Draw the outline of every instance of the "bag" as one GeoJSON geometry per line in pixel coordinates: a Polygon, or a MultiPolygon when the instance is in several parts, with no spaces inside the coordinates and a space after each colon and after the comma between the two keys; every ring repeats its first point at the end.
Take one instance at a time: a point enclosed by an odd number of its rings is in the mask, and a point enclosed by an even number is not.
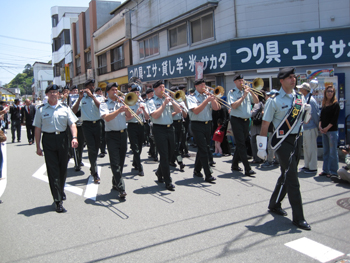
{"type": "Polygon", "coordinates": [[[7,138],[3,131],[1,129],[0,132],[0,143],[4,142],[8,139],[7,138]]]}
{"type": "Polygon", "coordinates": [[[263,115],[262,113],[262,109],[260,109],[258,113],[253,117],[252,116],[252,121],[254,125],[261,125],[262,123],[262,119],[263,115]]]}

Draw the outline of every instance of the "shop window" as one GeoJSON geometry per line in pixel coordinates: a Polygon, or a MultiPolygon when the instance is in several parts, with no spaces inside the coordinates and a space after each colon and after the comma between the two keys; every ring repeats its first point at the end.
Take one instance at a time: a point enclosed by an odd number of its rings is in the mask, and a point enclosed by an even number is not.
{"type": "Polygon", "coordinates": [[[191,31],[192,43],[197,43],[206,40],[214,38],[213,21],[213,14],[207,14],[195,20],[191,21],[191,31]]]}
{"type": "Polygon", "coordinates": [[[169,30],[169,40],[170,48],[178,47],[181,46],[185,46],[187,43],[187,25],[186,23],[174,28],[169,30]]]}
{"type": "Polygon", "coordinates": [[[122,45],[111,50],[111,70],[114,71],[118,70],[125,67],[124,60],[124,50],[122,45]]]}
{"type": "Polygon", "coordinates": [[[143,58],[154,55],[159,53],[159,42],[158,35],[155,35],[151,37],[146,39],[139,42],[140,56],[140,58],[143,58]]]}
{"type": "Polygon", "coordinates": [[[98,57],[98,75],[106,74],[107,72],[107,57],[105,52],[104,54],[103,54],[99,56],[98,57]]]}

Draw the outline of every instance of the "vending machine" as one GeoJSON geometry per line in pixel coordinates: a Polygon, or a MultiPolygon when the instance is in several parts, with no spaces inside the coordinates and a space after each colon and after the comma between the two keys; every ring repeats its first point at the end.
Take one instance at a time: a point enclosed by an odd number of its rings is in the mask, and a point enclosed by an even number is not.
{"type": "MultiPolygon", "coordinates": [[[[346,141],[345,116],[346,118],[345,103],[345,73],[334,73],[334,69],[327,69],[319,70],[307,70],[306,74],[306,78],[308,82],[313,79],[317,78],[318,82],[318,86],[312,93],[317,102],[319,106],[319,110],[321,111],[324,94],[325,87],[331,84],[333,84],[335,88],[336,92],[336,96],[340,107],[340,111],[338,119],[338,132],[339,134],[338,145],[345,145],[346,141]]],[[[320,135],[318,138],[318,145],[321,146],[322,144],[322,138],[320,135]]]]}

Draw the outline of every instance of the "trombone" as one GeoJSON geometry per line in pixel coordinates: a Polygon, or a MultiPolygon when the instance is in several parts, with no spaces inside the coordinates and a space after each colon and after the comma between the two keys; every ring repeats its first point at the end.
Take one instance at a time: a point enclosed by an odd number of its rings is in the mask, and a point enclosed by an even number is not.
{"type": "Polygon", "coordinates": [[[175,99],[170,96],[164,92],[163,95],[164,96],[169,97],[172,101],[172,103],[176,104],[179,108],[187,113],[188,111],[188,109],[187,108],[182,106],[182,105],[176,102],[180,102],[184,101],[185,97],[185,93],[181,90],[180,90],[176,92],[170,91],[170,90],[165,88],[165,90],[172,94],[175,98],[175,99]]]}
{"type": "Polygon", "coordinates": [[[260,91],[264,86],[264,82],[262,78],[257,78],[252,81],[253,82],[244,80],[244,86],[247,86],[252,85],[252,89],[251,89],[256,95],[260,96],[265,97],[263,93],[260,91]]]}
{"type": "MultiPolygon", "coordinates": [[[[128,110],[138,122],[142,125],[143,125],[143,120],[128,106],[134,106],[138,101],[138,96],[133,92],[129,92],[129,93],[125,95],[125,94],[118,90],[118,94],[122,96],[123,98],[119,100],[127,107],[128,110]]],[[[116,93],[115,96],[120,97],[116,93]]]]}
{"type": "Polygon", "coordinates": [[[166,91],[173,95],[175,100],[178,102],[180,102],[185,101],[186,97],[185,93],[181,90],[179,90],[175,92],[172,91],[166,88],[165,89],[166,91]]]}
{"type": "Polygon", "coordinates": [[[228,108],[228,109],[232,109],[231,108],[230,104],[229,106],[228,103],[224,100],[220,98],[225,94],[225,91],[223,87],[221,86],[217,86],[216,88],[212,88],[208,86],[204,86],[207,88],[213,91],[213,95],[214,95],[216,99],[219,104],[228,108]]]}

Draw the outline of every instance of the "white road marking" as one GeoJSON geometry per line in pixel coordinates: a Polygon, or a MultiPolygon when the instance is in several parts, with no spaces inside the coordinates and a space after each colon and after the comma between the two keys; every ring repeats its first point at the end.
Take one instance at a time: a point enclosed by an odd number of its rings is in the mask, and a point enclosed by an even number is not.
{"type": "Polygon", "coordinates": [[[305,237],[298,239],[285,244],[287,246],[297,251],[317,260],[321,262],[327,262],[344,255],[344,253],[338,251],[314,241],[305,237]]]}
{"type": "MultiPolygon", "coordinates": [[[[96,199],[98,188],[99,185],[94,183],[93,178],[90,174],[88,181],[85,192],[84,197],[96,201],[96,199]]],[[[101,177],[101,167],[99,166],[97,166],[99,176],[101,177]]]]}
{"type": "Polygon", "coordinates": [[[4,192],[6,188],[7,182],[7,147],[5,142],[2,146],[1,144],[2,149],[3,161],[2,176],[2,180],[0,180],[0,198],[4,192]]]}
{"type": "MultiPolygon", "coordinates": [[[[86,188],[84,197],[96,201],[96,197],[98,190],[98,184],[94,184],[92,176],[88,177],[88,182],[86,188]]],[[[46,164],[44,163],[32,176],[47,183],[48,183],[48,178],[46,174],[46,164]]],[[[71,192],[80,196],[82,196],[84,190],[78,187],[70,185],[71,184],[66,183],[65,186],[65,190],[71,192]]],[[[102,167],[98,166],[98,173],[101,177],[101,168],[102,167]]],[[[84,163],[84,167],[85,166],[89,167],[91,165],[84,163]]],[[[69,161],[72,162],[72,160],[69,161]]],[[[1,192],[1,187],[0,190],[1,192]]]]}

